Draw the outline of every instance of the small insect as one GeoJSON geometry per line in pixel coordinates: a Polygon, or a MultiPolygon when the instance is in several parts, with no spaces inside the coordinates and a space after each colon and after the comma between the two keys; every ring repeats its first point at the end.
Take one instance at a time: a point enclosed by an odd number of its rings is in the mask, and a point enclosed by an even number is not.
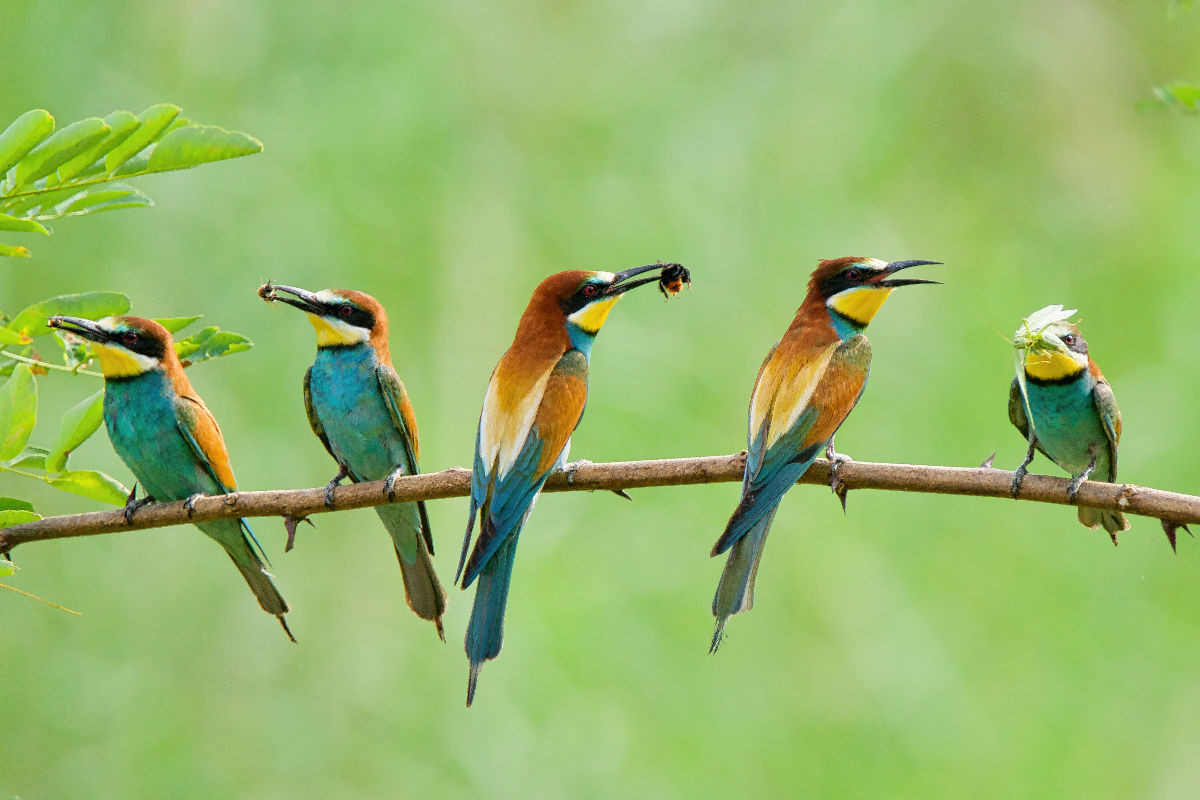
{"type": "Polygon", "coordinates": [[[679,264],[670,264],[665,266],[661,273],[659,281],[659,291],[668,299],[681,291],[685,282],[690,288],[691,282],[689,270],[679,264]]]}
{"type": "Polygon", "coordinates": [[[274,287],[269,280],[268,282],[259,287],[257,293],[260,298],[268,302],[271,302],[277,299],[275,294],[274,287]]]}

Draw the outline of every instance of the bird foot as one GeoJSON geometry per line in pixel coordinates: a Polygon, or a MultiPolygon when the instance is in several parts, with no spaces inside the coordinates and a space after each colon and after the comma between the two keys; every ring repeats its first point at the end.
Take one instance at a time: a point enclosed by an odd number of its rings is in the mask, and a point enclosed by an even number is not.
{"type": "Polygon", "coordinates": [[[196,501],[205,496],[203,493],[196,493],[188,497],[184,502],[184,507],[189,519],[193,517],[195,512],[195,505],[196,501]]]}
{"type": "Polygon", "coordinates": [[[1023,463],[1014,471],[1012,480],[1010,486],[1010,493],[1015,500],[1018,496],[1024,479],[1027,474],[1027,468],[1023,463]]]}
{"type": "Polygon", "coordinates": [[[568,485],[573,485],[575,476],[578,470],[584,466],[588,466],[594,464],[590,460],[584,459],[580,459],[566,464],[562,467],[562,471],[566,474],[568,485]]]}
{"type": "Polygon", "coordinates": [[[395,502],[395,484],[397,479],[405,474],[401,466],[397,466],[393,471],[388,474],[385,484],[385,492],[389,502],[395,502]]]}
{"type": "Polygon", "coordinates": [[[844,515],[846,511],[846,505],[849,488],[841,479],[839,473],[841,468],[845,463],[853,461],[850,456],[833,451],[832,440],[826,448],[826,457],[830,464],[830,488],[841,503],[844,515]]]}
{"type": "Polygon", "coordinates": [[[1071,504],[1075,504],[1078,491],[1083,482],[1087,480],[1095,469],[1096,463],[1096,456],[1093,454],[1088,467],[1078,476],[1073,477],[1068,489],[1068,499],[1071,504]]]}
{"type": "Polygon", "coordinates": [[[124,517],[127,524],[131,524],[135,513],[139,509],[144,506],[154,502],[154,498],[148,495],[140,499],[136,499],[137,484],[135,483],[133,488],[129,494],[124,509],[124,517]]]}
{"type": "Polygon", "coordinates": [[[339,472],[326,484],[324,499],[324,504],[328,509],[332,510],[334,506],[334,490],[340,483],[349,474],[346,466],[339,463],[339,472]]]}

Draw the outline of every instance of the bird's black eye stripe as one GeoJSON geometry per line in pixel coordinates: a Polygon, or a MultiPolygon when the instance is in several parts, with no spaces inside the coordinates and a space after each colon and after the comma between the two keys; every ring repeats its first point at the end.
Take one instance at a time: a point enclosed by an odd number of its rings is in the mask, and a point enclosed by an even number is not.
{"type": "Polygon", "coordinates": [[[852,267],[844,273],[844,276],[848,281],[855,282],[859,281],[862,277],[861,270],[856,267],[852,267]]]}
{"type": "Polygon", "coordinates": [[[599,290],[597,285],[590,283],[584,286],[583,292],[585,296],[590,298],[596,296],[599,290]]]}
{"type": "Polygon", "coordinates": [[[375,326],[375,319],[372,313],[351,303],[338,303],[332,310],[332,314],[342,321],[356,327],[371,329],[375,326]]]}
{"type": "Polygon", "coordinates": [[[143,335],[136,330],[127,330],[115,335],[122,347],[132,352],[158,360],[162,360],[165,355],[165,349],[163,343],[156,337],[143,335]]]}

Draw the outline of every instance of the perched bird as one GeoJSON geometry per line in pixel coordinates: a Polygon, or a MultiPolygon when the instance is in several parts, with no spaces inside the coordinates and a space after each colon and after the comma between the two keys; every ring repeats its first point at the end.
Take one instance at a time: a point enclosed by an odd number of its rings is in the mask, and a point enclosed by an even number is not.
{"type": "MultiPolygon", "coordinates": [[[[331,506],[333,488],[346,475],[356,482],[387,479],[388,499],[394,498],[394,482],[398,476],[418,474],[419,443],[416,420],[406,389],[392,365],[388,343],[388,320],[384,308],[371,295],[349,290],[326,290],[315,293],[294,287],[268,284],[259,291],[263,299],[281,301],[306,312],[317,334],[317,353],[314,363],[305,374],[303,395],[308,419],[314,432],[340,467],[327,489],[326,502],[331,506]]],[[[419,617],[433,622],[441,639],[445,641],[442,619],[446,606],[446,594],[432,564],[433,542],[424,501],[375,507],[391,538],[402,575],[408,604],[419,617]]]]}
{"type": "MultiPolygon", "coordinates": [[[[1109,482],[1117,481],[1117,450],[1122,424],[1112,389],[1088,353],[1088,345],[1077,328],[1066,321],[1077,311],[1063,309],[1062,305],[1050,305],[1030,315],[1014,336],[1017,375],[1010,385],[1008,408],[1010,421],[1030,443],[1026,457],[1014,474],[1011,493],[1016,497],[1036,449],[1073,476],[1068,495],[1074,503],[1079,486],[1095,472],[1109,482]]],[[[1080,506],[1077,519],[1088,528],[1103,527],[1117,545],[1117,534],[1131,527],[1122,512],[1080,506]]]]}
{"type": "Polygon", "coordinates": [[[833,485],[838,492],[837,467],[849,458],[833,451],[833,436],[863,393],[870,367],[871,347],[863,332],[893,289],[900,286],[937,283],[929,280],[889,278],[893,274],[910,267],[941,263],[921,260],[886,262],[873,258],[845,257],[820,262],[809,281],[807,294],[788,330],[768,353],[758,373],[750,402],[748,442],[741,500],[711,552],[712,557],[730,550],[712,605],[716,623],[709,652],[718,650],[729,616],[752,608],[754,583],[769,529],[784,493],[795,484],[823,449],[834,465],[833,485]]]}
{"type": "MultiPolygon", "coordinates": [[[[148,502],[188,500],[189,507],[201,495],[219,495],[235,491],[236,485],[223,437],[215,419],[186,377],[168,330],[152,320],[131,316],[110,317],[95,321],[69,316],[50,316],[48,325],[77,335],[89,341],[105,377],[104,419],[113,448],[142,485],[147,497],[136,500],[136,483],[125,507],[126,519],[131,519],[135,509],[148,502]]],[[[290,609],[264,568],[264,556],[245,519],[198,522],[197,527],[225,549],[265,611],[276,616],[291,640],[295,641],[283,617],[290,609]]]]}
{"type": "Polygon", "coordinates": [[[538,285],[519,323],[513,343],[500,360],[490,378],[480,418],[474,456],[469,518],[458,570],[463,590],[479,578],[464,645],[470,664],[467,705],[472,703],[483,662],[495,658],[501,650],[504,616],[518,536],[538,494],[551,472],[566,465],[571,436],[582,416],[587,399],[589,359],[593,343],[617,299],[631,288],[658,281],[660,270],[674,266],[661,264],[633,268],[618,272],[565,271],[550,276],[538,285]],[[477,512],[481,527],[473,549],[467,557],[477,512]],[[653,270],[654,276],[630,280],[653,270]]]}

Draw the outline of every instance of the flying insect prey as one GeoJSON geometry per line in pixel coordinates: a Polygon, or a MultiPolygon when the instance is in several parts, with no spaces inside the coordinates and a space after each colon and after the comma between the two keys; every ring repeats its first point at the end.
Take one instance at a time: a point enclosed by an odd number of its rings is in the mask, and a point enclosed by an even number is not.
{"type": "MultiPolygon", "coordinates": [[[[1073,476],[1068,495],[1073,503],[1080,485],[1095,473],[1110,483],[1117,480],[1117,449],[1123,424],[1111,387],[1089,354],[1088,344],[1076,326],[1067,322],[1076,310],[1064,310],[1063,305],[1050,305],[1031,314],[1014,333],[1015,375],[1010,387],[1008,407],[1010,421],[1029,442],[1026,457],[1014,474],[1011,489],[1016,498],[1036,450],[1073,476]]],[[[1131,527],[1122,512],[1079,506],[1077,519],[1088,528],[1103,527],[1117,545],[1117,534],[1131,527]]],[[[1173,532],[1167,531],[1174,548],[1173,532]]]]}
{"type": "Polygon", "coordinates": [[[717,652],[729,616],[752,608],[754,585],[766,538],[782,497],[823,450],[834,465],[831,481],[838,492],[837,467],[849,458],[833,451],[833,436],[862,395],[870,368],[871,346],[863,332],[895,287],[932,283],[936,281],[890,277],[901,270],[940,262],[917,260],[886,262],[873,258],[845,257],[821,261],[809,280],[807,294],[785,334],[768,353],[760,369],[750,400],[748,441],[741,500],[711,552],[712,557],[730,551],[711,606],[716,622],[709,652],[717,652]]]}
{"type": "Polygon", "coordinates": [[[471,705],[482,665],[499,654],[503,636],[503,623],[518,537],[542,487],[552,471],[565,466],[572,433],[580,422],[587,399],[589,359],[594,341],[616,301],[631,288],[659,281],[666,272],[668,288],[689,281],[690,275],[677,264],[655,264],[617,272],[567,271],[551,275],[538,285],[518,325],[513,343],[501,358],[490,378],[478,427],[473,466],[469,518],[458,570],[463,590],[478,581],[464,646],[470,663],[467,704],[471,705]],[[473,550],[469,548],[477,514],[480,524],[473,550]]]}
{"type": "MultiPolygon", "coordinates": [[[[143,487],[148,497],[136,500],[136,484],[124,509],[128,521],[139,506],[148,502],[188,500],[190,506],[200,495],[219,495],[235,491],[236,485],[225,443],[216,421],[186,376],[169,332],[156,321],[132,316],[110,317],[95,321],[69,316],[52,316],[46,324],[88,340],[105,377],[104,419],[113,448],[143,487]]],[[[290,639],[294,640],[283,616],[290,610],[264,567],[262,552],[245,519],[198,522],[197,527],[224,548],[266,612],[276,616],[290,639]]]]}
{"type": "MultiPolygon", "coordinates": [[[[382,305],[370,295],[350,290],[326,290],[314,293],[300,288],[267,283],[258,292],[267,302],[281,301],[305,312],[317,335],[316,359],[304,375],[303,392],[306,413],[313,431],[340,468],[327,487],[326,504],[331,506],[333,489],[344,476],[356,482],[387,479],[386,490],[390,500],[394,497],[394,482],[399,476],[418,474],[419,445],[416,419],[405,387],[392,364],[388,342],[388,318],[382,305]]],[[[417,616],[433,622],[441,639],[445,641],[442,619],[446,606],[446,595],[431,562],[434,546],[424,501],[377,506],[375,510],[389,533],[401,571],[408,605],[417,616]]]]}

